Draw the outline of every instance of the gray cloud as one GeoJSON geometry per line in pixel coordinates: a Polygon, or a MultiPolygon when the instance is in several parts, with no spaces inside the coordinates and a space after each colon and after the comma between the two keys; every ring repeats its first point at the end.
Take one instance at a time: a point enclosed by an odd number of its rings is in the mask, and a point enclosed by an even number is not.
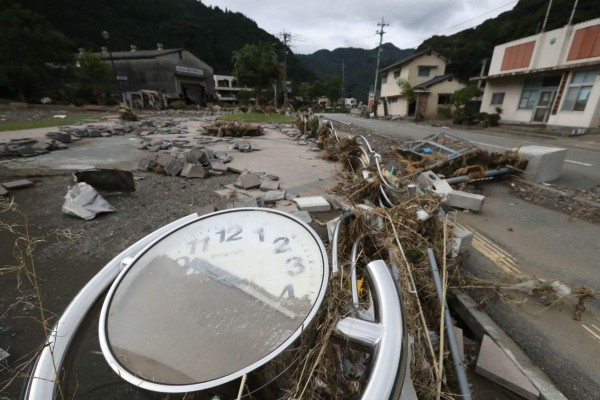
{"type": "Polygon", "coordinates": [[[320,49],[333,49],[341,47],[375,48],[378,44],[379,37],[375,33],[383,16],[390,25],[385,28],[384,42],[390,42],[401,48],[417,47],[423,40],[435,34],[447,35],[478,25],[484,21],[512,8],[518,1],[476,0],[422,0],[418,2],[406,0],[347,0],[341,1],[321,0],[288,1],[274,0],[201,0],[205,4],[239,12],[256,21],[259,26],[271,34],[276,34],[284,30],[293,34],[296,39],[292,43],[295,53],[311,53],[320,49]]]}

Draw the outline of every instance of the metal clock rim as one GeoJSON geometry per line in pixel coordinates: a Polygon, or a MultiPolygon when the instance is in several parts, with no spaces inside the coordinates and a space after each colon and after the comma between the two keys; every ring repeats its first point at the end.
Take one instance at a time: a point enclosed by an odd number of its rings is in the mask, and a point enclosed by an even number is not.
{"type": "Polygon", "coordinates": [[[158,237],[137,253],[131,261],[119,274],[110,287],[104,300],[100,314],[98,328],[100,346],[104,357],[109,365],[121,378],[138,387],[148,390],[164,393],[181,393],[198,391],[218,386],[241,377],[245,374],[254,370],[265,364],[283,352],[297,339],[304,330],[307,324],[313,320],[321,305],[327,291],[329,276],[329,264],[326,250],[322,241],[310,226],[295,216],[278,210],[253,207],[240,208],[224,210],[200,216],[181,225],[177,226],[158,237]],[[201,220],[224,214],[240,212],[256,212],[260,212],[276,214],[288,219],[300,225],[308,232],[319,248],[323,262],[323,275],[318,295],[309,312],[300,325],[288,338],[268,354],[252,364],[242,369],[219,378],[203,382],[188,384],[161,384],[143,379],[133,374],[123,367],[113,353],[107,339],[107,317],[110,304],[119,285],[129,271],[142,256],[159,242],[177,231],[201,220]]]}

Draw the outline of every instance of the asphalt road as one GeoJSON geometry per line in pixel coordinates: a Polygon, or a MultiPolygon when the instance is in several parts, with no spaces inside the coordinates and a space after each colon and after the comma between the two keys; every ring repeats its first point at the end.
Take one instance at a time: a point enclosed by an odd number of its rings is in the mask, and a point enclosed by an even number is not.
{"type": "Polygon", "coordinates": [[[600,184],[600,141],[598,135],[590,136],[564,137],[521,135],[501,132],[497,130],[460,130],[447,127],[436,127],[404,121],[395,121],[367,119],[347,114],[326,114],[325,117],[332,120],[374,130],[388,136],[410,137],[416,139],[422,139],[432,134],[444,132],[449,133],[492,151],[500,151],[515,148],[522,145],[538,145],[567,148],[567,154],[563,167],[562,177],[551,183],[581,189],[588,189],[600,184]]]}

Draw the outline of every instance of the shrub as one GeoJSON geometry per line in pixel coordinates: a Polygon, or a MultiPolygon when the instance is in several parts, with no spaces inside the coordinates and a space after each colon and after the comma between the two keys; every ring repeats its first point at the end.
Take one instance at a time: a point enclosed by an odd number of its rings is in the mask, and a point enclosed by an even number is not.
{"type": "Polygon", "coordinates": [[[178,110],[182,110],[187,108],[187,106],[183,100],[177,100],[170,103],[169,104],[169,108],[171,109],[178,110]]]}

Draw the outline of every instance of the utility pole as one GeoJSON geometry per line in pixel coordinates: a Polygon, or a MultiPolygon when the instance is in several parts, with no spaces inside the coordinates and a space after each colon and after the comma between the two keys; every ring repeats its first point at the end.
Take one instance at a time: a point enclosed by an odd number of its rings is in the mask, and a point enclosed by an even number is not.
{"type": "Polygon", "coordinates": [[[345,110],[345,61],[343,58],[342,63],[342,85],[341,89],[342,105],[342,110],[345,110]]]}
{"type": "Polygon", "coordinates": [[[545,32],[546,26],[551,8],[552,6],[552,0],[550,0],[548,5],[547,10],[543,23],[541,30],[541,32],[545,32]]]}
{"type": "Polygon", "coordinates": [[[380,40],[378,50],[376,67],[374,84],[373,89],[373,113],[376,114],[377,104],[377,89],[378,79],[380,60],[382,42],[384,33],[385,33],[384,28],[385,26],[389,26],[389,23],[385,23],[384,18],[382,18],[380,23],[376,24],[381,28],[375,33],[380,36],[380,40]]]}
{"type": "Polygon", "coordinates": [[[279,36],[283,41],[284,45],[283,56],[284,54],[284,60],[283,65],[284,63],[283,74],[283,106],[286,107],[288,103],[288,99],[287,76],[287,57],[288,43],[291,43],[292,34],[284,30],[279,36]]]}

